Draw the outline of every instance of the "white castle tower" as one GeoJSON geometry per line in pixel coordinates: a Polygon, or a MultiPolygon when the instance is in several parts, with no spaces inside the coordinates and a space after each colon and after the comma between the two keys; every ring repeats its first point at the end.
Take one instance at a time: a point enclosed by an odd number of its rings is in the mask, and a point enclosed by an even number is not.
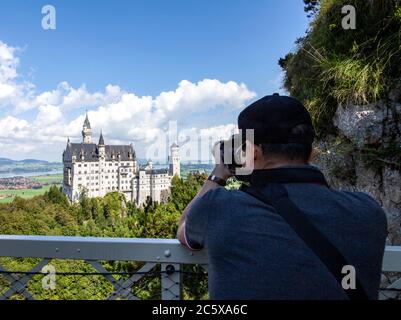
{"type": "Polygon", "coordinates": [[[88,118],[88,114],[86,112],[86,117],[84,123],[82,132],[83,142],[83,143],[87,144],[91,144],[92,142],[92,132],[90,123],[88,118]]]}
{"type": "Polygon", "coordinates": [[[172,143],[174,144],[170,147],[169,166],[169,172],[170,176],[176,176],[180,177],[180,160],[179,147],[176,143],[172,143]]]}

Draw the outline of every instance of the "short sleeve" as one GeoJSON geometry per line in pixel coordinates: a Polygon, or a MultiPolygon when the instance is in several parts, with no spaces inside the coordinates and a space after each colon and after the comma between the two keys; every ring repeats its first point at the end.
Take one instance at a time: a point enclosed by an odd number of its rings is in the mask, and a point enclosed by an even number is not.
{"type": "Polygon", "coordinates": [[[193,204],[186,218],[185,227],[185,239],[187,244],[190,249],[195,250],[201,250],[205,245],[205,240],[206,234],[208,227],[208,216],[209,214],[207,196],[210,191],[202,197],[196,200],[193,204]]]}

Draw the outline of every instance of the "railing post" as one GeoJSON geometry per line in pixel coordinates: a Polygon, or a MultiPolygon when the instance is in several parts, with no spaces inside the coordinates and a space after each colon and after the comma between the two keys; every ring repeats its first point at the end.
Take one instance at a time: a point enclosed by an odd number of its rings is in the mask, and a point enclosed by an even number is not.
{"type": "Polygon", "coordinates": [[[162,272],[161,277],[161,291],[162,289],[161,296],[162,300],[182,300],[182,283],[181,264],[175,264],[161,263],[161,269],[162,272]]]}

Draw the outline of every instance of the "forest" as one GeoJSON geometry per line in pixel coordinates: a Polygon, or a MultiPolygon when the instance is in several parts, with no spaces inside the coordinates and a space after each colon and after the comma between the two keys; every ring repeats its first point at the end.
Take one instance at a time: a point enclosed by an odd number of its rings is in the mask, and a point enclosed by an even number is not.
{"type": "MultiPolygon", "coordinates": [[[[175,238],[179,219],[184,208],[195,195],[205,180],[206,174],[188,174],[185,180],[173,177],[170,201],[164,204],[149,202],[146,206],[139,208],[133,203],[126,202],[124,197],[116,192],[108,194],[102,198],[90,198],[83,194],[79,203],[71,204],[58,186],[53,186],[43,195],[28,199],[16,197],[13,202],[6,204],[0,204],[0,234],[27,235],[78,236],[111,237],[152,238],[175,238]]],[[[39,299],[105,299],[112,291],[112,285],[101,276],[84,277],[76,275],[70,275],[58,276],[56,290],[46,290],[42,288],[41,283],[42,275],[35,276],[29,284],[29,290],[39,299]]],[[[184,266],[189,274],[184,276],[184,298],[189,299],[201,298],[207,296],[207,277],[200,266],[184,266]]],[[[160,299],[160,276],[156,274],[147,276],[133,289],[135,295],[143,299],[160,299]]],[[[52,260],[51,264],[55,267],[57,273],[95,272],[93,268],[83,261],[52,260]]],[[[0,258],[0,264],[8,270],[17,271],[28,271],[39,259],[22,259],[0,258]]],[[[134,272],[141,267],[141,263],[118,261],[102,263],[105,268],[112,273],[134,272]]],[[[4,277],[0,274],[0,295],[6,291],[8,287],[4,277]]],[[[12,299],[18,299],[23,297],[16,295],[12,299]]]]}

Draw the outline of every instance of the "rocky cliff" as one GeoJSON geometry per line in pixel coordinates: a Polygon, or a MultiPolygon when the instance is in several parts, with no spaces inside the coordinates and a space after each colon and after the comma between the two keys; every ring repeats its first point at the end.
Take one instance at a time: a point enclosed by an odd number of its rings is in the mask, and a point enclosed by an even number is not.
{"type": "Polygon", "coordinates": [[[337,130],[338,134],[329,136],[323,141],[318,141],[316,145],[317,152],[316,161],[326,175],[331,185],[339,189],[366,192],[377,200],[387,213],[389,225],[389,243],[401,245],[401,156],[400,152],[401,148],[401,90],[395,88],[388,96],[386,101],[362,105],[339,105],[332,121],[337,130]]]}

